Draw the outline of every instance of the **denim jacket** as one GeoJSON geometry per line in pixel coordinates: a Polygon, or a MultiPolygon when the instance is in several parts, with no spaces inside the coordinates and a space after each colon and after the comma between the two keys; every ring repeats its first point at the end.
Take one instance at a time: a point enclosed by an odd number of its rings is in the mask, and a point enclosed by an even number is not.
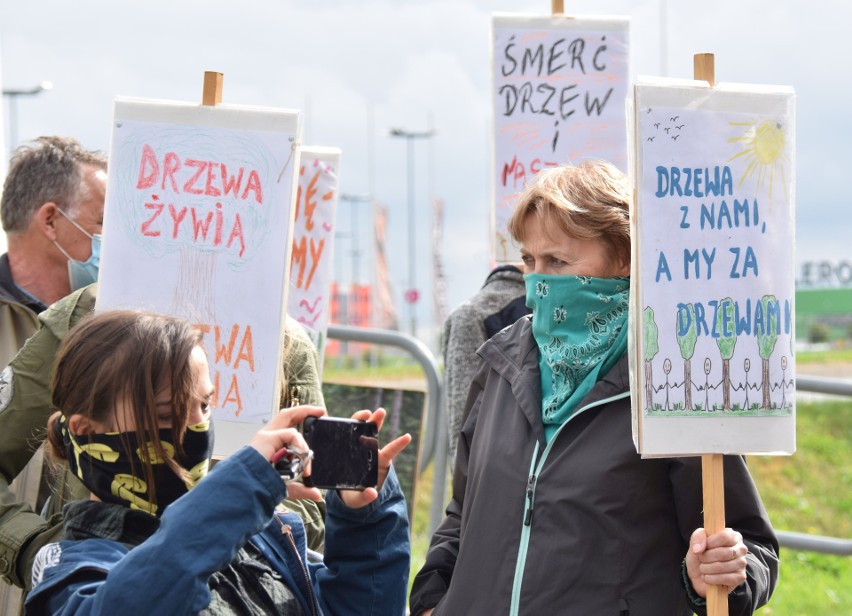
{"type": "Polygon", "coordinates": [[[34,588],[26,600],[27,614],[196,614],[212,600],[207,581],[212,574],[228,565],[241,547],[250,541],[282,576],[283,583],[296,595],[306,614],[404,614],[410,558],[409,533],[406,505],[393,469],[389,474],[376,502],[358,509],[349,509],[332,490],[327,495],[328,512],[325,557],[322,563],[308,563],[303,524],[296,514],[277,514],[269,521],[275,506],[287,493],[279,474],[253,449],[246,447],[216,466],[198,486],[167,508],[157,531],[135,549],[113,539],[64,540],[44,547],[37,556],[33,572],[34,588]]]}

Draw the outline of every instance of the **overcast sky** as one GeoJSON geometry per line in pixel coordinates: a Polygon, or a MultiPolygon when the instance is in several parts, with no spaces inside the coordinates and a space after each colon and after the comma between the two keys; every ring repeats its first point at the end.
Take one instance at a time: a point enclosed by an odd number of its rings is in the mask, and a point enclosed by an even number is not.
{"type": "MultiPolygon", "coordinates": [[[[433,127],[439,132],[431,141],[415,143],[419,285],[431,280],[429,193],[446,201],[443,255],[451,309],[480,287],[488,271],[488,216],[490,156],[489,33],[491,12],[550,13],[550,2],[385,0],[329,1],[244,0],[239,3],[150,0],[143,2],[33,0],[0,4],[0,72],[4,89],[29,87],[49,79],[53,90],[18,102],[15,133],[20,141],[44,134],[71,134],[89,147],[108,151],[113,100],[116,95],[190,101],[199,100],[204,70],[224,72],[224,103],[297,108],[305,112],[304,144],[342,147],[341,192],[372,196],[389,207],[391,271],[398,298],[407,284],[407,198],[405,141],[386,136],[390,126],[417,131],[433,127]]],[[[797,261],[849,260],[852,219],[847,182],[852,171],[852,68],[851,4],[769,0],[718,0],[708,3],[649,0],[565,2],[569,13],[626,15],[631,18],[632,74],[691,78],[694,53],[715,53],[717,81],[789,85],[797,92],[797,261]]],[[[350,203],[341,203],[338,220],[337,269],[344,284],[353,278],[351,250],[368,248],[371,234],[368,206],[357,204],[358,242],[348,235],[353,222],[350,203]]],[[[431,302],[421,302],[418,322],[431,323],[431,302]]],[[[364,279],[372,267],[364,257],[357,269],[364,279]]],[[[11,145],[8,111],[4,116],[6,148],[11,145]]],[[[399,307],[404,324],[410,313],[399,307]]]]}

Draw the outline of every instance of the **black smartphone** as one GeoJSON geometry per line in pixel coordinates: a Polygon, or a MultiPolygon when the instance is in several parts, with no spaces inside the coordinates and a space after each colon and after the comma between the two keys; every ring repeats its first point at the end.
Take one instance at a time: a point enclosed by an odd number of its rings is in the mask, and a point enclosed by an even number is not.
{"type": "Polygon", "coordinates": [[[357,420],[324,416],[306,418],[303,424],[303,435],[313,454],[311,465],[311,475],[303,477],[305,486],[327,489],[345,489],[362,490],[368,487],[376,487],[378,482],[378,430],[376,424],[357,420]]]}

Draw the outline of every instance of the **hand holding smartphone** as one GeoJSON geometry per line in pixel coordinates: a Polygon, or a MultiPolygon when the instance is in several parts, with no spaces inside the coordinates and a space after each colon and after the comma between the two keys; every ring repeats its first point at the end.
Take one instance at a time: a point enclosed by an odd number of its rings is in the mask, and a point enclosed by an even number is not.
{"type": "Polygon", "coordinates": [[[303,477],[306,486],[326,489],[359,490],[376,487],[378,483],[379,460],[378,441],[378,426],[374,423],[358,420],[324,416],[306,418],[302,429],[305,440],[313,453],[311,464],[311,475],[303,477]]]}

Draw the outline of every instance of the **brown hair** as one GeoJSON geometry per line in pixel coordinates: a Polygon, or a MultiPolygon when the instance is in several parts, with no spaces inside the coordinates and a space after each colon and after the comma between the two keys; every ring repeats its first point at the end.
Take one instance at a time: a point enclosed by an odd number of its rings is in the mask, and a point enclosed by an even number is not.
{"type": "Polygon", "coordinates": [[[629,264],[631,251],[629,218],[630,186],[626,176],[611,163],[598,160],[587,160],[578,165],[551,168],[541,171],[523,190],[508,224],[508,230],[516,241],[523,242],[525,222],[529,216],[537,216],[545,229],[557,227],[569,236],[579,239],[598,239],[604,242],[624,265],[629,264]]]}
{"type": "MultiPolygon", "coordinates": [[[[153,313],[124,310],[100,312],[84,318],[70,332],[58,351],[52,384],[52,402],[59,410],[49,418],[47,434],[52,455],[58,459],[66,459],[65,445],[54,426],[61,412],[67,419],[76,414],[103,423],[108,423],[120,404],[129,405],[140,441],[149,440],[152,447],[140,447],[149,499],[156,504],[151,453],[164,460],[175,473],[186,478],[187,474],[167,452],[160,441],[156,403],[157,394],[170,386],[172,411],[171,427],[176,437],[175,448],[178,456],[182,455],[183,435],[187,427],[190,405],[197,385],[190,364],[190,356],[195,346],[201,343],[202,333],[182,319],[153,313]]],[[[132,461],[129,442],[124,441],[125,450],[132,461]]]]}

